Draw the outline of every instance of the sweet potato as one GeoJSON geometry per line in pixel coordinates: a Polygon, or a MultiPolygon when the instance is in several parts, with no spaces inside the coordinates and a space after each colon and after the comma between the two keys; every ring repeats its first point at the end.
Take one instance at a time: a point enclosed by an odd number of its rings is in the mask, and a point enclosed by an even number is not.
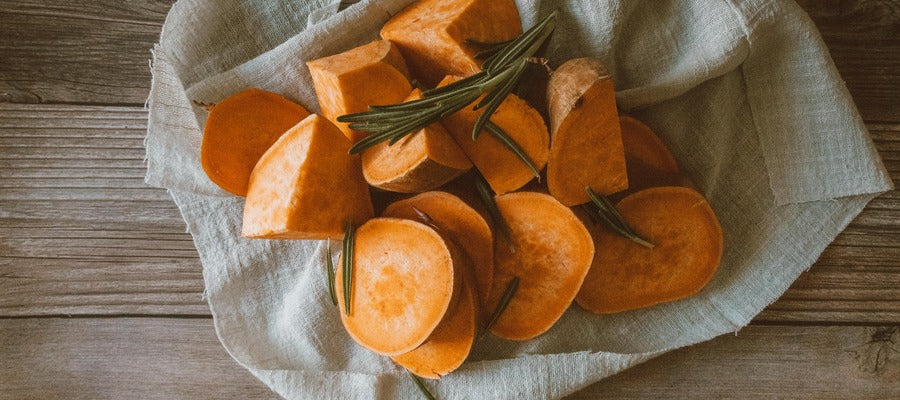
{"type": "MultiPolygon", "coordinates": [[[[418,193],[434,189],[448,182],[471,168],[472,164],[449,134],[439,122],[436,122],[392,145],[387,142],[383,142],[363,152],[362,156],[363,174],[369,184],[380,189],[405,193],[418,193]]],[[[421,92],[416,88],[405,101],[409,101],[421,98],[421,92]]]]}
{"type": "Polygon", "coordinates": [[[308,117],[290,129],[262,156],[251,174],[243,216],[242,233],[244,237],[275,239],[341,239],[347,223],[361,224],[374,215],[368,187],[363,179],[358,157],[347,154],[351,143],[336,127],[324,118],[314,114],[308,117]]]}
{"type": "Polygon", "coordinates": [[[397,48],[391,42],[383,40],[370,43],[339,54],[307,62],[322,114],[339,128],[354,143],[368,135],[369,133],[350,129],[347,123],[337,122],[337,117],[345,114],[366,111],[370,105],[382,105],[402,102],[409,94],[412,88],[409,82],[409,73],[403,58],[397,48]]]}
{"type": "Polygon", "coordinates": [[[715,214],[701,194],[691,189],[680,187],[657,187],[644,190],[630,195],[619,202],[617,208],[625,220],[639,235],[655,245],[654,249],[648,249],[598,227],[593,232],[597,252],[590,270],[576,298],[577,303],[586,310],[600,314],[606,314],[646,307],[691,296],[703,288],[713,275],[720,261],[723,249],[722,232],[715,214]]]}
{"type": "Polygon", "coordinates": [[[509,227],[515,252],[511,252],[507,245],[498,241],[495,245],[495,270],[489,305],[491,310],[496,307],[509,283],[515,276],[520,279],[518,290],[491,329],[493,335],[512,340],[528,340],[546,332],[562,315],[569,306],[580,288],[594,256],[594,244],[588,231],[571,210],[549,195],[529,192],[518,192],[495,197],[497,205],[509,227]]]}
{"type": "Polygon", "coordinates": [[[258,89],[248,89],[230,96],[211,108],[205,124],[201,148],[201,165],[210,179],[224,190],[239,196],[246,196],[251,172],[259,159],[280,136],[310,114],[305,108],[277,94],[258,89]]]}
{"type": "Polygon", "coordinates": [[[468,356],[475,338],[476,324],[476,304],[474,292],[469,282],[464,279],[461,288],[459,300],[424,343],[412,351],[404,354],[392,357],[394,361],[414,374],[425,378],[438,379],[458,368],[468,356]]]}
{"type": "Polygon", "coordinates": [[[483,216],[459,198],[446,192],[433,191],[420,194],[410,198],[393,203],[383,212],[382,216],[419,220],[419,215],[416,210],[426,214],[433,224],[461,247],[472,263],[475,281],[473,285],[478,295],[479,304],[486,304],[491,287],[494,257],[493,246],[493,236],[490,228],[483,216]]]}
{"type": "MultiPolygon", "coordinates": [[[[453,295],[460,289],[462,275],[458,272],[464,268],[464,255],[432,228],[420,222],[393,218],[374,218],[358,228],[355,238],[350,314],[341,313],[343,324],[350,336],[359,344],[379,354],[390,356],[405,354],[415,349],[429,337],[458,297],[453,295]]],[[[343,285],[337,284],[339,307],[344,310],[343,285]]],[[[339,283],[345,278],[340,268],[335,279],[339,283]]]]}
{"type": "Polygon", "coordinates": [[[589,186],[595,191],[604,195],[618,192],[628,187],[626,166],[613,85],[610,75],[601,61],[589,58],[581,58],[568,61],[551,74],[547,93],[551,130],[551,142],[547,173],[547,182],[550,193],[562,203],[568,206],[586,203],[589,199],[584,189],[589,186]]]}
{"type": "MultiPolygon", "coordinates": [[[[471,110],[476,102],[443,119],[444,125],[477,169],[486,179],[495,193],[502,194],[518,189],[534,178],[532,171],[511,151],[487,132],[482,132],[474,142],[472,138],[472,131],[476,120],[483,110],[471,110]]],[[[550,140],[546,125],[540,114],[517,96],[510,94],[501,104],[490,120],[498,126],[523,149],[525,153],[539,171],[547,164],[550,140]]],[[[438,86],[442,86],[457,81],[461,77],[447,76],[438,86]]]]}
{"type": "Polygon", "coordinates": [[[399,47],[417,78],[427,85],[433,86],[446,75],[459,75],[466,76],[480,71],[480,60],[476,60],[475,55],[482,48],[466,42],[473,41],[488,43],[501,42],[513,39],[522,33],[520,16],[513,0],[421,0],[409,6],[391,18],[382,28],[381,37],[394,43],[399,47]]]}

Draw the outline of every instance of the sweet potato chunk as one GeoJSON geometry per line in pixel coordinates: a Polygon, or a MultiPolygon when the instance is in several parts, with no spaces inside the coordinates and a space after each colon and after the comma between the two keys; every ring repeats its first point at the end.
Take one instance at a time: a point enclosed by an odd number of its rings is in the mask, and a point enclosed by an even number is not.
{"type": "Polygon", "coordinates": [[[322,114],[339,128],[354,143],[368,135],[368,133],[350,129],[347,123],[337,122],[337,117],[346,114],[367,111],[370,105],[382,105],[402,102],[409,94],[412,88],[409,82],[409,73],[401,54],[391,42],[383,40],[370,43],[339,54],[307,62],[322,114]]]}
{"type": "MultiPolygon", "coordinates": [[[[409,353],[426,341],[453,305],[455,291],[459,289],[462,276],[456,272],[466,266],[460,265],[463,255],[433,229],[424,224],[409,220],[390,218],[375,218],[362,225],[356,232],[354,249],[350,314],[340,313],[346,330],[357,343],[379,354],[393,356],[409,353]]],[[[335,284],[340,310],[345,310],[342,284],[335,284]]],[[[338,267],[335,282],[343,282],[343,271],[338,267]]]]}
{"type": "Polygon", "coordinates": [[[246,196],[251,172],[260,158],[279,137],[310,114],[305,108],[277,94],[258,89],[248,89],[230,96],[214,106],[210,111],[206,121],[201,147],[201,165],[210,179],[224,190],[239,196],[246,196]]]}
{"type": "Polygon", "coordinates": [[[363,179],[358,157],[347,154],[351,143],[337,128],[325,119],[315,114],[308,117],[289,130],[262,156],[251,174],[243,216],[242,235],[251,238],[284,239],[341,239],[347,223],[361,224],[374,215],[368,187],[363,179]]]}
{"type": "Polygon", "coordinates": [[[467,76],[479,71],[481,63],[473,56],[482,49],[465,42],[469,40],[486,43],[504,42],[513,39],[522,33],[520,18],[514,0],[421,0],[409,6],[390,19],[381,30],[381,37],[396,44],[406,58],[415,76],[428,86],[436,85],[445,75],[458,75],[467,76]]]}
{"type": "MultiPolygon", "coordinates": [[[[533,173],[516,155],[486,131],[481,132],[477,140],[472,141],[472,131],[476,120],[483,110],[471,110],[476,102],[443,119],[444,125],[477,169],[485,178],[496,194],[503,194],[520,188],[534,178],[533,173]]],[[[501,104],[490,120],[502,129],[520,146],[536,168],[540,170],[546,165],[549,151],[549,134],[545,123],[540,114],[517,96],[510,94],[501,104]]],[[[442,86],[457,81],[459,77],[447,76],[438,86],[442,86]]]]}
{"type": "Polygon", "coordinates": [[[594,255],[594,244],[588,231],[572,211],[549,195],[530,192],[517,192],[495,197],[497,205],[509,227],[515,252],[511,253],[506,243],[498,241],[495,246],[495,260],[494,277],[489,304],[494,310],[508,285],[517,276],[520,280],[518,289],[491,330],[494,335],[511,340],[528,340],[546,332],[562,315],[574,299],[587,273],[594,255]]]}
{"type": "MultiPolygon", "coordinates": [[[[449,134],[438,121],[427,127],[406,137],[393,145],[383,142],[363,152],[362,156],[363,174],[369,184],[380,189],[405,193],[418,193],[434,189],[450,181],[471,168],[472,164],[449,134]]],[[[421,98],[421,92],[416,88],[404,102],[421,98]]]]}
{"type": "Polygon", "coordinates": [[[404,354],[392,357],[395,362],[418,376],[433,379],[438,379],[458,368],[468,356],[475,338],[476,324],[476,302],[471,283],[464,279],[461,288],[459,300],[425,342],[414,350],[404,354]]]}
{"type": "Polygon", "coordinates": [[[551,76],[548,86],[548,105],[551,124],[551,142],[547,173],[547,182],[550,193],[568,207],[590,201],[584,189],[589,186],[595,191],[604,195],[619,192],[628,187],[625,158],[612,80],[605,67],[599,60],[587,58],[572,59],[560,66],[551,76]]]}
{"type": "Polygon", "coordinates": [[[435,226],[461,247],[472,263],[475,281],[472,283],[478,295],[479,304],[486,304],[491,287],[494,260],[493,237],[490,227],[482,216],[474,209],[459,198],[446,192],[433,191],[422,193],[411,198],[398,201],[388,206],[382,215],[386,217],[391,217],[420,220],[421,216],[417,211],[421,212],[431,219],[431,223],[435,226]]]}
{"type": "Polygon", "coordinates": [[[691,296],[704,287],[713,275],[720,261],[723,250],[722,232],[715,214],[701,194],[691,189],[680,187],[657,187],[644,190],[630,195],[619,202],[617,208],[625,220],[639,235],[655,245],[654,249],[648,249],[597,226],[593,231],[597,254],[576,300],[581,307],[594,313],[606,314],[646,307],[691,296]]]}

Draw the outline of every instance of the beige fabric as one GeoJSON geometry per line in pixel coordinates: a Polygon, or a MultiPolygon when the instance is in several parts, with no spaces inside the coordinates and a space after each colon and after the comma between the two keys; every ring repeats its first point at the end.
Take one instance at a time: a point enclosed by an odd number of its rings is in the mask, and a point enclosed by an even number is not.
{"type": "MultiPolygon", "coordinates": [[[[599,56],[611,67],[621,108],[651,125],[671,147],[684,170],[698,183],[722,221],[726,249],[720,269],[708,287],[692,299],[599,318],[573,305],[556,326],[536,340],[519,343],[490,338],[477,342],[470,360],[458,372],[430,385],[440,398],[558,398],[668,350],[704,341],[739,329],[786,290],[873,196],[892,186],[860,118],[812,23],[797,5],[788,0],[675,1],[518,0],[518,6],[526,28],[555,8],[561,11],[560,25],[547,50],[554,66],[576,56],[599,56]]],[[[417,398],[419,394],[400,368],[356,345],[343,331],[337,310],[330,304],[324,283],[324,243],[250,240],[239,238],[243,199],[228,196],[208,181],[199,165],[199,144],[205,112],[192,106],[189,100],[215,102],[243,88],[257,87],[277,92],[317,111],[314,93],[303,61],[348,49],[376,38],[379,27],[410,0],[369,0],[337,13],[337,1],[227,0],[227,6],[199,0],[181,0],[172,8],[154,55],[147,147],[147,183],[170,189],[194,238],[203,264],[207,296],[220,340],[233,357],[283,397],[294,399],[417,398]]]]}

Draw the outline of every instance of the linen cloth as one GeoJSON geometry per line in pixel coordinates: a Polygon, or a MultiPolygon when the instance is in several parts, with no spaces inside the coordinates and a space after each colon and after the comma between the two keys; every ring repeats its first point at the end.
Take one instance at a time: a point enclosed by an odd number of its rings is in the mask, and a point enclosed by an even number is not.
{"type": "MultiPolygon", "coordinates": [[[[476,343],[469,361],[456,372],[429,386],[440,399],[486,399],[559,398],[662,353],[738,330],[785,291],[874,196],[893,187],[864,125],[812,22],[796,4],[788,0],[649,0],[643,1],[517,0],[525,29],[556,8],[561,14],[546,54],[554,67],[573,57],[595,56],[607,62],[616,85],[619,108],[649,124],[671,148],[685,173],[695,180],[721,220],[726,249],[716,276],[702,292],[688,299],[644,309],[605,316],[592,315],[573,305],[547,334],[523,343],[489,337],[476,343]]],[[[207,297],[218,336],[230,355],[280,395],[290,399],[418,398],[419,394],[401,368],[355,344],[345,332],[324,284],[325,242],[249,240],[239,237],[243,199],[228,195],[208,180],[199,163],[199,151],[205,112],[190,101],[216,102],[239,90],[256,87],[279,93],[317,112],[318,108],[305,61],[340,52],[376,39],[381,25],[412,0],[365,0],[339,12],[337,1],[243,0],[180,0],[172,7],[152,56],[153,84],[148,102],[147,183],[168,189],[182,213],[201,257],[207,297]]]]}

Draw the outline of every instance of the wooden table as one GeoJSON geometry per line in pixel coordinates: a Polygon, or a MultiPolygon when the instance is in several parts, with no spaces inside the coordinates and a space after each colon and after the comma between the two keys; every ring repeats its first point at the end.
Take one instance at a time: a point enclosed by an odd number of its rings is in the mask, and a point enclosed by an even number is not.
{"type": "MultiPolygon", "coordinates": [[[[0,398],[277,398],[229,357],[216,339],[202,289],[201,267],[189,235],[166,191],[145,186],[142,141],[145,131],[150,52],[172,0],[96,0],[92,1],[0,0],[0,398]]],[[[893,191],[875,199],[788,292],[741,332],[668,354],[578,392],[573,398],[720,398],[900,398],[900,193],[893,191]]],[[[900,177],[900,2],[895,0],[821,1],[801,1],[818,25],[896,183],[900,177]]]]}

